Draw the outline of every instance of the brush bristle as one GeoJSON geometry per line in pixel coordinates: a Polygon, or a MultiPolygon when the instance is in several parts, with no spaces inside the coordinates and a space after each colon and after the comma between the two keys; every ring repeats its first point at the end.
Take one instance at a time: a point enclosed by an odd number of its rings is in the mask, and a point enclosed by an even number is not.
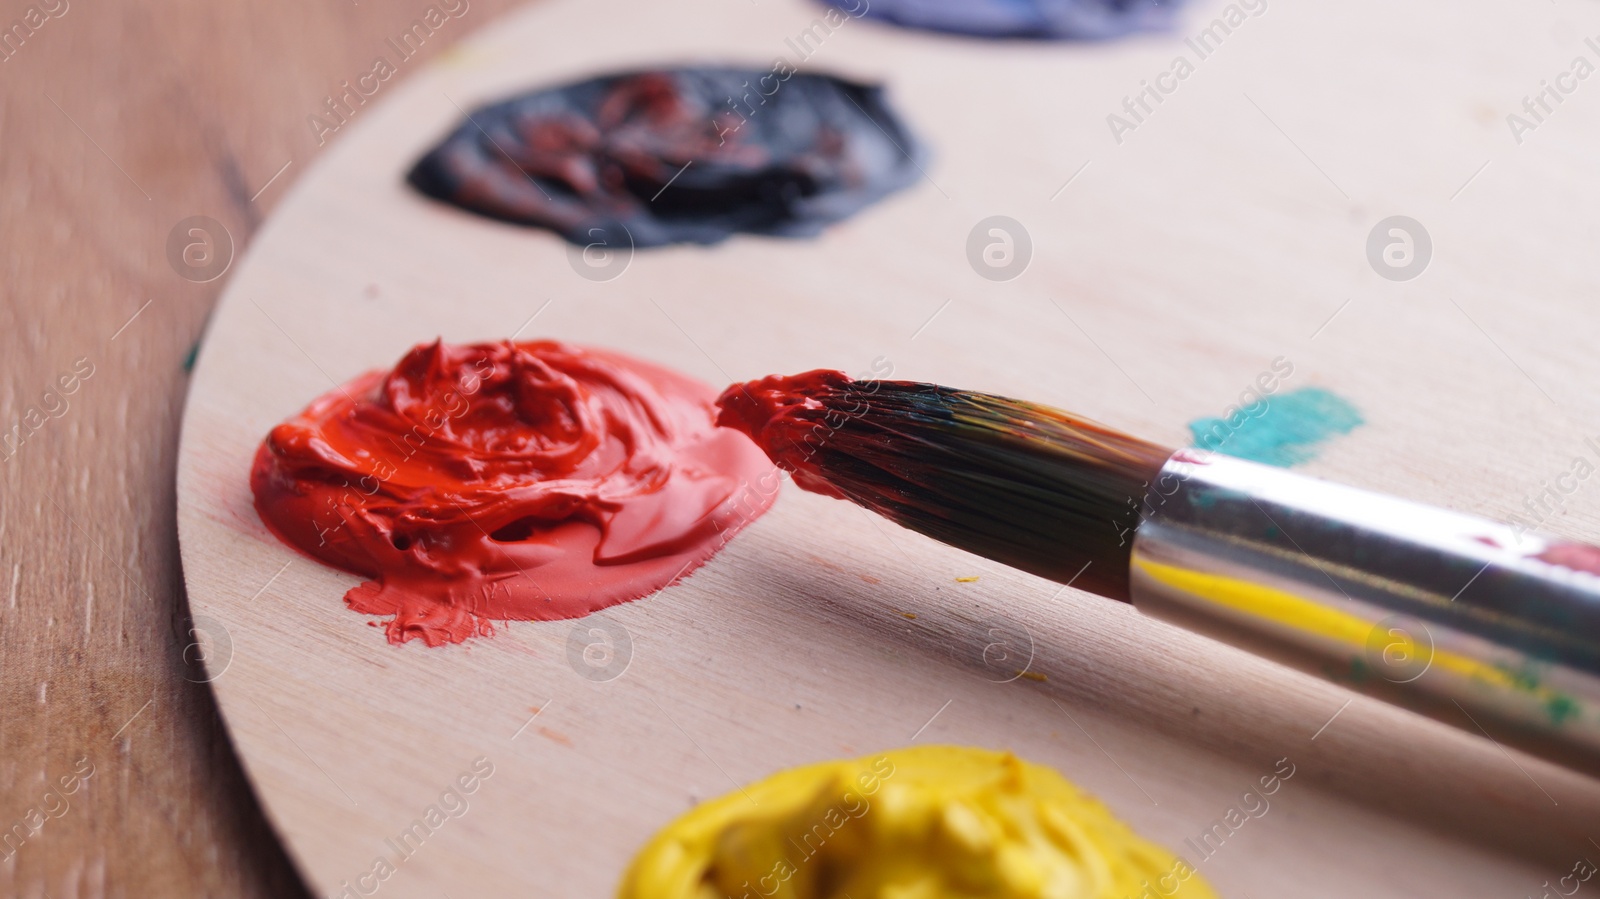
{"type": "Polygon", "coordinates": [[[804,489],[854,501],[900,524],[944,542],[1038,575],[1124,601],[1128,599],[1128,562],[1139,503],[1172,451],[1046,406],[911,381],[852,380],[841,372],[821,370],[789,377],[776,376],[731,387],[720,397],[718,423],[744,431],[804,489]]]}

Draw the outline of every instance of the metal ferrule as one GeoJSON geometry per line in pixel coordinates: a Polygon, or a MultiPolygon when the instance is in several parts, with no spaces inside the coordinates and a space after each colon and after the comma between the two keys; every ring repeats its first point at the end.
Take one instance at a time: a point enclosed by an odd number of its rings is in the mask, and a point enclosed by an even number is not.
{"type": "Polygon", "coordinates": [[[1600,550],[1490,521],[1196,450],[1183,450],[1167,461],[1144,500],[1130,558],[1133,604],[1148,614],[1589,774],[1600,771],[1600,550]]]}

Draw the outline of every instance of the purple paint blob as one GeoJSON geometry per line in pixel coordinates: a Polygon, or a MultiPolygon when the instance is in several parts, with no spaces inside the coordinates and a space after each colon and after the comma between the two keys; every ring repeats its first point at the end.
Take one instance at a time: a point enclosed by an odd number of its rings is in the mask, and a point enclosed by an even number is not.
{"type": "Polygon", "coordinates": [[[853,17],[878,19],[908,28],[988,38],[1014,38],[1048,40],[1104,40],[1142,31],[1162,30],[1170,26],[1181,0],[823,0],[853,17]]]}

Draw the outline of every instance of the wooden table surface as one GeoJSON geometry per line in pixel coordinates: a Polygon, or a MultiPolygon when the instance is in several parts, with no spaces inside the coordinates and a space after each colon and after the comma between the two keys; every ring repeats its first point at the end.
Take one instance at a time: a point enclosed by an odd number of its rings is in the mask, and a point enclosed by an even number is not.
{"type": "MultiPolygon", "coordinates": [[[[225,279],[202,282],[204,258],[169,261],[168,237],[180,222],[202,215],[224,226],[237,256],[292,182],[324,151],[307,119],[369,68],[387,40],[424,12],[428,5],[325,0],[246,4],[169,0],[5,0],[0,25],[24,24],[0,50],[0,231],[7,253],[0,326],[4,388],[0,490],[0,833],[32,832],[21,845],[0,843],[0,897],[292,896],[306,893],[252,797],[192,656],[175,529],[174,468],[187,380],[185,364],[225,279]],[[93,774],[72,793],[59,783],[91,766],[93,774]]],[[[399,76],[513,5],[512,0],[472,0],[461,27],[424,43],[399,76]]]]}

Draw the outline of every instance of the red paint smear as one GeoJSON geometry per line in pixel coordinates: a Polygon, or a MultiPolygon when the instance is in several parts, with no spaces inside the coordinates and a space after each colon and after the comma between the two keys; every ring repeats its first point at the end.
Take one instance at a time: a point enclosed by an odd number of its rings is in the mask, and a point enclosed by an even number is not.
{"type": "Polygon", "coordinates": [[[1197,465],[1209,465],[1214,455],[1214,451],[1194,448],[1181,448],[1173,453],[1171,458],[1176,461],[1197,465]]]}
{"type": "Polygon", "coordinates": [[[842,371],[819,369],[791,376],[773,376],[729,387],[718,399],[717,425],[744,432],[782,468],[791,472],[797,485],[809,491],[840,499],[847,498],[820,473],[813,459],[821,438],[826,435],[826,406],[815,397],[849,386],[853,380],[842,371]]]}
{"type": "Polygon", "coordinates": [[[1583,544],[1562,542],[1552,544],[1535,558],[1550,564],[1572,570],[1596,575],[1600,575],[1600,548],[1583,544]]]}
{"type": "Polygon", "coordinates": [[[773,471],[760,451],[739,434],[713,426],[712,389],[687,377],[614,353],[542,341],[452,346],[437,342],[416,347],[390,372],[371,372],[318,399],[297,417],[274,428],[257,453],[251,481],[260,518],[283,541],[330,565],[371,578],[344,596],[351,610],[384,617],[390,643],[419,638],[432,647],[494,632],[490,621],[572,619],[664,588],[709,559],[731,536],[769,507],[776,492],[751,488],[773,471]]]}

